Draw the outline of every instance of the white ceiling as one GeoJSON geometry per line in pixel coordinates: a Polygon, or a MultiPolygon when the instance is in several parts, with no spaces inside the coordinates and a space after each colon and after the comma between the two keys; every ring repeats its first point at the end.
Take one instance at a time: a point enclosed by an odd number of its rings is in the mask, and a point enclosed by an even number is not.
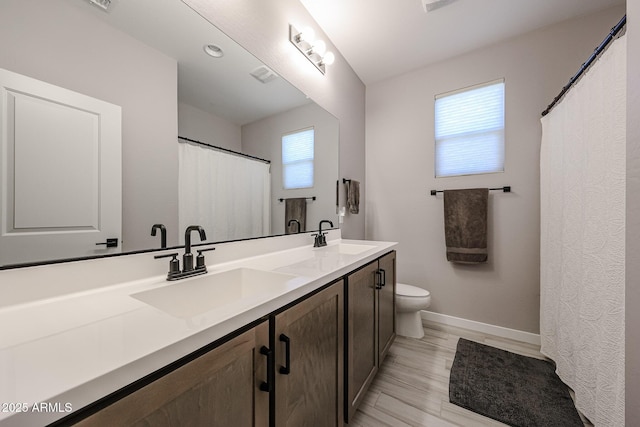
{"type": "MultiPolygon", "coordinates": [[[[624,5],[626,0],[456,0],[428,13],[424,12],[421,0],[300,0],[364,83],[369,84],[492,44],[502,40],[578,16],[591,13],[617,5],[624,5]]],[[[612,21],[611,28],[617,23],[612,21]]]]}
{"type": "Polygon", "coordinates": [[[137,40],[162,52],[178,62],[178,101],[211,113],[238,125],[243,125],[311,102],[305,95],[281,77],[265,84],[260,82],[249,74],[264,65],[259,60],[182,2],[177,0],[112,0],[108,13],[86,1],[62,0],[73,6],[90,13],[110,26],[120,30],[137,40]],[[203,48],[204,44],[215,44],[224,50],[224,57],[215,59],[205,55],[203,48]]]}

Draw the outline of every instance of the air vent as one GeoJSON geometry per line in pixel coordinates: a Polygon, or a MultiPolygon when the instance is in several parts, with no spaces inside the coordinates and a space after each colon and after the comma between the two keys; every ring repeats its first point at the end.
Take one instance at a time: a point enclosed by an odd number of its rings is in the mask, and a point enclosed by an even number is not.
{"type": "Polygon", "coordinates": [[[422,4],[425,11],[427,13],[453,3],[453,2],[457,0],[422,0],[422,4]]]}
{"type": "Polygon", "coordinates": [[[90,3],[104,10],[105,11],[107,11],[111,3],[111,0],[88,0],[90,3]]]}
{"type": "Polygon", "coordinates": [[[262,83],[268,83],[278,78],[279,77],[274,71],[270,69],[266,66],[262,65],[251,72],[250,74],[255,78],[262,83]]]}

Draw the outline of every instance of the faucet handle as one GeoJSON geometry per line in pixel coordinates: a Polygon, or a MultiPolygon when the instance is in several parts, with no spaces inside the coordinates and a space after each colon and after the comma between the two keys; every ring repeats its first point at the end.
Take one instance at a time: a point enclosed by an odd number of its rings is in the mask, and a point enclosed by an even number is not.
{"type": "Polygon", "coordinates": [[[198,256],[197,254],[196,261],[196,269],[202,268],[206,268],[205,263],[205,258],[203,254],[202,253],[207,251],[211,251],[215,250],[215,246],[210,248],[202,249],[197,250],[198,256]]]}
{"type": "Polygon", "coordinates": [[[319,247],[324,246],[323,243],[324,233],[314,233],[316,234],[311,234],[312,237],[314,237],[314,247],[319,247]]]}
{"type": "Polygon", "coordinates": [[[163,258],[172,257],[176,258],[178,255],[177,251],[176,253],[172,253],[159,255],[155,255],[154,258],[155,259],[159,259],[163,258]]]}
{"type": "Polygon", "coordinates": [[[209,247],[211,248],[199,249],[197,251],[199,255],[203,252],[212,251],[216,249],[215,247],[209,247]]]}
{"type": "Polygon", "coordinates": [[[175,274],[180,272],[180,264],[178,258],[177,260],[178,253],[176,252],[177,253],[172,253],[154,256],[155,259],[165,258],[169,257],[173,257],[172,258],[169,263],[169,268],[168,277],[172,277],[175,274]]]}

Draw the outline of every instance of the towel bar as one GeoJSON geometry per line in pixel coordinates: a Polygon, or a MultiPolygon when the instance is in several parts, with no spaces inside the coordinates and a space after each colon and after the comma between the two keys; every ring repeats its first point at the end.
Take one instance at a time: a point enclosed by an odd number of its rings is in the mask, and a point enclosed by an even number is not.
{"type": "MultiPolygon", "coordinates": [[[[316,200],[316,196],[311,196],[313,197],[306,197],[307,200],[311,200],[315,201],[316,200]]],[[[282,202],[287,199],[281,198],[278,199],[279,202],[282,202]]]]}
{"type": "MultiPolygon", "coordinates": [[[[489,190],[501,190],[506,193],[507,192],[511,192],[511,186],[503,186],[505,187],[489,188],[489,190]]],[[[443,190],[431,190],[430,193],[433,196],[437,195],[435,194],[437,193],[441,193],[445,191],[443,190]]]]}

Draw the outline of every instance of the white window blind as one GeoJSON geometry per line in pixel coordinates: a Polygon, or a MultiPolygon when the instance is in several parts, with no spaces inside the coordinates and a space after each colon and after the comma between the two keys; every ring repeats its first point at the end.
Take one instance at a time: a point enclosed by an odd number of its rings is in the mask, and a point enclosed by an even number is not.
{"type": "Polygon", "coordinates": [[[504,79],[465,89],[436,96],[435,103],[435,176],[439,177],[499,172],[504,172],[504,79]]]}
{"type": "Polygon", "coordinates": [[[311,188],[314,184],[314,129],[310,128],[284,135],[282,139],[283,186],[286,189],[311,188]]]}

